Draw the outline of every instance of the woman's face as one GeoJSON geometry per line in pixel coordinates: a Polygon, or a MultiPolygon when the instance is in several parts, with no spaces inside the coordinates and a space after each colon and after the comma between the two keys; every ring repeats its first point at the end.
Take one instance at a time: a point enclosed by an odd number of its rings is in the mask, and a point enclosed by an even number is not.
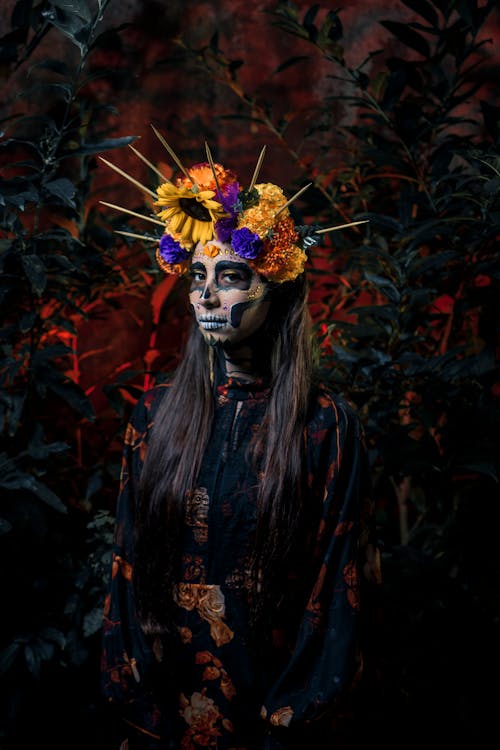
{"type": "Polygon", "coordinates": [[[200,330],[209,343],[239,343],[258,330],[266,318],[270,303],[267,298],[268,284],[260,278],[245,260],[234,253],[230,245],[213,240],[202,246],[199,242],[193,254],[190,270],[191,277],[190,300],[200,330]]]}

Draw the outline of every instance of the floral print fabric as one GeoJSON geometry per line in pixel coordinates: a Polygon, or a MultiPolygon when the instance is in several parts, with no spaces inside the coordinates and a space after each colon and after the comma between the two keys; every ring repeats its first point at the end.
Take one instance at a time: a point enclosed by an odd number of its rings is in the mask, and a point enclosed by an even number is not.
{"type": "Polygon", "coordinates": [[[105,602],[102,661],[102,687],[105,697],[120,706],[131,737],[131,748],[185,750],[212,748],[219,750],[258,750],[294,747],[298,735],[307,743],[309,736],[329,747],[329,716],[335,717],[336,700],[350,691],[363,670],[361,629],[365,586],[379,581],[378,560],[372,541],[372,517],[366,454],[358,417],[343,400],[321,387],[313,399],[305,437],[310,516],[308,555],[298,548],[296,567],[290,571],[286,608],[272,625],[272,653],[265,664],[258,664],[249,645],[248,614],[248,570],[256,526],[257,479],[245,458],[250,439],[262,422],[269,393],[265,383],[244,384],[232,379],[219,388],[213,432],[195,488],[186,499],[182,567],[175,593],[178,639],[175,644],[145,637],[136,621],[132,588],[134,511],[138,482],[156,409],[168,386],[158,386],[143,396],[134,409],[126,433],[116,521],[110,588],[105,602]]]}

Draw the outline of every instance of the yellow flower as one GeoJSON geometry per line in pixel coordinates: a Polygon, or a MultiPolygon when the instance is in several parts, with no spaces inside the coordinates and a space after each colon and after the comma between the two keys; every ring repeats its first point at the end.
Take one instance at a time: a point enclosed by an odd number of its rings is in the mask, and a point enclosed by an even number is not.
{"type": "MultiPolygon", "coordinates": [[[[261,183],[254,186],[259,196],[259,201],[256,205],[249,208],[239,217],[238,224],[238,228],[245,227],[257,234],[262,240],[269,231],[273,229],[277,220],[275,217],[281,207],[285,205],[286,199],[282,190],[277,186],[271,183],[261,183]]],[[[284,209],[279,215],[280,220],[288,215],[288,209],[284,209]]]]}
{"type": "Polygon", "coordinates": [[[307,260],[307,254],[296,244],[298,237],[292,218],[288,216],[281,218],[281,214],[274,226],[272,238],[264,240],[264,252],[255,259],[248,262],[256,272],[263,275],[270,281],[280,283],[293,280],[304,271],[304,266],[307,260]]]}
{"type": "Polygon", "coordinates": [[[154,204],[159,207],[165,207],[158,211],[158,216],[165,222],[169,233],[178,235],[182,242],[193,244],[200,242],[204,244],[214,238],[214,225],[217,220],[227,215],[222,206],[218,201],[213,200],[214,190],[192,190],[182,185],[178,187],[171,183],[164,183],[157,188],[158,199],[154,204]]]}

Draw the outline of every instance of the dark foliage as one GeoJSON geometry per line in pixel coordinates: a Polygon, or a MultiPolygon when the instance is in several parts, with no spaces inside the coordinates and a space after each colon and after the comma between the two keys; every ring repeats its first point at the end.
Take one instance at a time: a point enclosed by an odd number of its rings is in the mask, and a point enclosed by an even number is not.
{"type": "MultiPolygon", "coordinates": [[[[134,138],[111,138],[101,129],[102,112],[90,96],[89,83],[105,71],[88,68],[92,56],[104,39],[99,30],[107,0],[94,4],[92,11],[83,0],[40,2],[18,1],[13,9],[10,32],[0,40],[1,61],[13,81],[11,101],[5,103],[4,129],[0,146],[2,169],[0,181],[1,264],[0,295],[1,322],[0,411],[2,432],[0,438],[0,584],[3,598],[0,664],[2,747],[27,747],[38,737],[45,737],[55,748],[77,728],[82,746],[97,734],[93,721],[97,683],[98,645],[102,613],[102,583],[109,556],[112,518],[92,503],[107,481],[114,489],[118,468],[109,460],[107,464],[86,440],[90,424],[99,430],[99,418],[78,380],[77,322],[86,319],[94,303],[116,293],[117,277],[112,251],[115,237],[89,206],[95,154],[122,146],[134,138]],[[65,59],[56,55],[62,47],[65,59]]],[[[107,441],[112,441],[112,424],[107,424],[107,441]]]]}
{"type": "MultiPolygon", "coordinates": [[[[224,54],[222,34],[197,48],[180,36],[157,65],[161,70],[199,70],[199,79],[226,91],[223,106],[212,115],[221,123],[241,117],[255,124],[287,153],[307,182],[313,174],[314,187],[305,194],[304,223],[311,217],[325,226],[367,218],[370,224],[331,234],[311,260],[311,306],[324,355],[324,375],[360,409],[370,446],[378,524],[383,554],[384,598],[381,675],[378,702],[366,707],[360,734],[387,747],[478,742],[488,723],[493,701],[487,674],[497,672],[500,573],[496,545],[498,522],[498,240],[500,228],[500,109],[498,105],[498,68],[486,79],[481,55],[487,42],[481,32],[495,4],[448,0],[404,0],[413,22],[384,21],[397,43],[398,53],[375,50],[358,66],[349,66],[341,12],[315,5],[304,12],[290,2],[275,3],[263,18],[296,41],[293,55],[283,60],[272,74],[278,78],[317,59],[327,93],[305,122],[255,90],[248,94],[240,78],[245,64],[224,54]]],[[[0,579],[4,601],[0,649],[2,748],[24,749],[43,737],[53,747],[107,747],[117,741],[101,715],[97,683],[101,608],[112,521],[109,508],[117,486],[119,451],[115,449],[126,407],[141,392],[125,362],[121,377],[105,388],[111,409],[96,413],[86,389],[79,384],[78,327],[104,306],[118,308],[123,290],[142,296],[155,289],[155,320],[172,287],[156,284],[152,265],[136,272],[130,242],[125,270],[116,252],[115,219],[106,220],[92,193],[96,155],[133,142],[133,137],[115,138],[93,86],[97,81],[122,74],[98,63],[102,47],[119,49],[120,29],[101,28],[107,1],[20,0],[15,5],[9,33],[0,39],[0,64],[13,94],[4,104],[0,184],[1,432],[0,441],[0,579]],[[54,40],[65,55],[51,52],[54,40]]],[[[198,120],[185,126],[199,139],[198,120]]]]}

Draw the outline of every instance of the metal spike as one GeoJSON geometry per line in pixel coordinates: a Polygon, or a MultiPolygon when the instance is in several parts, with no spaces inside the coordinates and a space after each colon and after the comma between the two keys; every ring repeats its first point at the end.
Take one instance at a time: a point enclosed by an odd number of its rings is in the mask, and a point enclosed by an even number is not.
{"type": "Polygon", "coordinates": [[[208,162],[209,162],[213,175],[218,192],[221,193],[221,189],[218,180],[215,168],[215,166],[211,153],[208,143],[205,140],[205,145],[208,162]]]}
{"type": "Polygon", "coordinates": [[[179,168],[188,179],[196,185],[195,181],[193,179],[189,173],[185,168],[180,160],[172,149],[163,137],[155,127],[151,123],[151,126],[155,134],[179,168]]]}
{"type": "Polygon", "coordinates": [[[158,242],[158,238],[142,235],[124,231],[116,230],[115,229],[115,233],[133,238],[146,240],[152,242],[158,242]]]}
{"type": "Polygon", "coordinates": [[[249,186],[248,191],[252,190],[257,180],[266,150],[266,146],[264,145],[260,153],[251,181],[249,186]]]}
{"type": "Polygon", "coordinates": [[[369,223],[369,220],[363,220],[344,224],[331,227],[325,228],[315,231],[315,234],[322,234],[358,225],[360,224],[369,223]]]}
{"type": "Polygon", "coordinates": [[[132,183],[151,196],[156,200],[158,196],[152,191],[148,188],[143,185],[118,167],[101,156],[97,157],[115,171],[124,177],[132,183]]]}
{"type": "Polygon", "coordinates": [[[275,214],[274,217],[275,218],[286,208],[300,196],[306,190],[314,183],[310,182],[312,183],[309,183],[303,187],[286,202],[275,214]]]}
{"type": "Polygon", "coordinates": [[[165,228],[165,223],[159,220],[149,216],[145,216],[131,210],[118,205],[109,203],[105,201],[100,200],[99,202],[104,205],[109,207],[139,218],[159,225],[165,228]]]}
{"type": "Polygon", "coordinates": [[[151,162],[134,147],[130,144],[128,144],[129,148],[149,167],[165,182],[170,183],[171,181],[162,174],[151,162]]]}

